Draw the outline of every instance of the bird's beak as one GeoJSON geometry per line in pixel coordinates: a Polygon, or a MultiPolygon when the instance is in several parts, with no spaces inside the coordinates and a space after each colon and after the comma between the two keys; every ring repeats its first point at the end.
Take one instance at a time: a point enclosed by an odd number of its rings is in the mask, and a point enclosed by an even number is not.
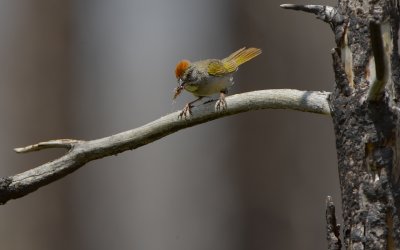
{"type": "Polygon", "coordinates": [[[184,83],[182,79],[180,78],[178,78],[178,86],[174,89],[174,93],[173,100],[176,99],[179,94],[180,94],[184,87],[184,83]]]}
{"type": "Polygon", "coordinates": [[[183,88],[183,84],[184,84],[183,80],[180,78],[179,77],[177,81],[178,83],[178,88],[183,88]]]}

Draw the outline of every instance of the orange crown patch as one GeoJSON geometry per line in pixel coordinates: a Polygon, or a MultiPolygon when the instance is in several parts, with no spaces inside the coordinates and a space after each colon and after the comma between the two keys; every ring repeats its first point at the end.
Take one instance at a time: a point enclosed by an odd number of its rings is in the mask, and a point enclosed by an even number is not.
{"type": "Polygon", "coordinates": [[[175,72],[176,78],[181,78],[185,72],[188,68],[190,64],[191,63],[187,60],[181,60],[176,66],[175,72]]]}

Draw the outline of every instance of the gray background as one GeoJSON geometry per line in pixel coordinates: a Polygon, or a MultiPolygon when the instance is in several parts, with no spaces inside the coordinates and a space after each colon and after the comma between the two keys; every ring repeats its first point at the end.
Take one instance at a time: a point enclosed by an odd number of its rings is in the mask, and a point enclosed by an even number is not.
{"type": "MultiPolygon", "coordinates": [[[[64,152],[56,150],[20,155],[13,153],[12,148],[54,138],[94,139],[140,126],[180,108],[193,97],[185,93],[172,105],[171,96],[176,83],[173,72],[176,63],[183,58],[194,60],[209,58],[221,58],[244,46],[261,47],[264,54],[242,67],[236,76],[232,93],[274,88],[294,88],[306,90],[331,90],[334,82],[330,54],[334,38],[329,26],[309,15],[280,9],[279,5],[286,2],[274,0],[111,0],[24,0],[12,1],[0,0],[0,156],[1,176],[16,174],[57,157],[64,152]]],[[[326,249],[324,214],[325,195],[332,195],[338,205],[340,200],[333,130],[329,117],[291,111],[265,110],[237,115],[184,130],[136,150],[90,163],[76,172],[23,198],[0,207],[0,240],[2,249],[28,249],[35,250],[72,249],[209,250],[304,249],[326,249]]],[[[321,1],[320,4],[336,5],[334,1],[321,1]]],[[[293,0],[292,3],[307,3],[293,0]]]]}

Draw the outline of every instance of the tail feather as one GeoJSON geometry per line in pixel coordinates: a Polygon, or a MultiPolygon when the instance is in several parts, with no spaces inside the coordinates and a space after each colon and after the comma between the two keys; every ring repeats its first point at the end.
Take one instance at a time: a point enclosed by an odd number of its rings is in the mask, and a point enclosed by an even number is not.
{"type": "Polygon", "coordinates": [[[222,61],[229,62],[233,62],[235,63],[237,67],[242,64],[249,61],[255,57],[261,54],[261,49],[254,48],[250,48],[246,49],[246,47],[244,47],[235,52],[234,52],[229,56],[222,61]]]}
{"type": "Polygon", "coordinates": [[[255,48],[247,48],[243,47],[230,55],[226,58],[222,60],[226,68],[231,72],[237,70],[238,66],[248,61],[261,54],[262,53],[261,49],[255,48]]]}

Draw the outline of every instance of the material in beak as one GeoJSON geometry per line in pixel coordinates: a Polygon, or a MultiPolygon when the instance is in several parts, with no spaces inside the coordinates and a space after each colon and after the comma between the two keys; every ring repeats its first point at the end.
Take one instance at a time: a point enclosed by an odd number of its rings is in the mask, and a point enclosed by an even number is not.
{"type": "Polygon", "coordinates": [[[173,99],[174,101],[180,94],[184,87],[184,83],[182,79],[179,78],[178,81],[178,88],[177,86],[174,90],[174,94],[173,99]]]}

